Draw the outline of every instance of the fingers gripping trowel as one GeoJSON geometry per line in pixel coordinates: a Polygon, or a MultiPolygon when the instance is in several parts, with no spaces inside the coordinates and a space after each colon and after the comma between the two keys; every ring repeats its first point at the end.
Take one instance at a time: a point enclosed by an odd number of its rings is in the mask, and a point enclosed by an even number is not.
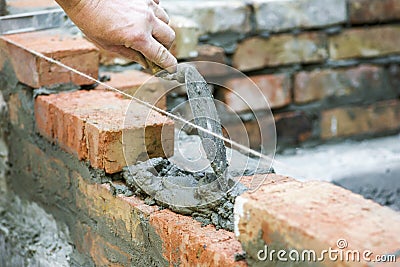
{"type": "MultiPolygon", "coordinates": [[[[219,136],[222,136],[222,128],[213,97],[205,80],[193,65],[187,64],[178,64],[176,73],[172,74],[168,74],[164,71],[157,76],[170,80],[176,80],[181,83],[185,83],[185,85],[191,109],[194,119],[194,123],[198,126],[207,130],[219,136]]],[[[222,188],[226,187],[226,171],[227,167],[226,150],[223,140],[207,132],[199,130],[198,133],[201,139],[203,148],[214,172],[217,177],[222,188]]],[[[157,72],[161,69],[148,62],[153,73],[157,72]]]]}

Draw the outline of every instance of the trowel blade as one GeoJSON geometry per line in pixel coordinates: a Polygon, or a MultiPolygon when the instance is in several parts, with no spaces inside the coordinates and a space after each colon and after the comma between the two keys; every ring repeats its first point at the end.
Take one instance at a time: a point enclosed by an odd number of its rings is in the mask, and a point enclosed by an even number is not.
{"type": "MultiPolygon", "coordinates": [[[[195,67],[188,64],[181,64],[182,66],[178,67],[178,72],[184,73],[186,88],[190,106],[193,114],[195,124],[216,134],[222,136],[222,129],[220,121],[214,101],[214,99],[210,91],[207,83],[195,67]]],[[[201,138],[203,147],[206,154],[217,177],[225,177],[227,168],[226,149],[223,140],[203,131],[198,131],[198,133],[201,138]]]]}

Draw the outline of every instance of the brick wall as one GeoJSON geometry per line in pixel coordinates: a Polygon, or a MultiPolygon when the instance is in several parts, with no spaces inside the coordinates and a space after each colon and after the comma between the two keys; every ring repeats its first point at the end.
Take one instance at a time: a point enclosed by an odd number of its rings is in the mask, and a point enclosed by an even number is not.
{"type": "MultiPolygon", "coordinates": [[[[189,19],[199,24],[198,31],[200,38],[190,43],[198,43],[198,56],[180,55],[181,60],[209,60],[229,64],[245,73],[259,86],[261,91],[268,99],[274,114],[277,125],[278,146],[282,148],[305,142],[314,143],[334,139],[382,135],[394,133],[400,129],[400,115],[398,111],[400,91],[399,77],[400,50],[398,44],[400,40],[399,17],[400,0],[351,0],[329,1],[304,0],[274,1],[255,0],[253,1],[235,1],[235,4],[228,4],[223,1],[202,1],[201,7],[191,10],[192,2],[180,3],[183,7],[175,8],[176,1],[164,1],[164,5],[170,13],[184,15],[180,10],[191,9],[189,19]],[[204,56],[203,44],[212,45],[207,47],[208,54],[204,56]],[[211,29],[209,24],[217,20],[225,23],[215,23],[211,29]],[[236,20],[230,20],[231,14],[236,14],[236,20]],[[223,48],[224,56],[221,55],[219,48],[223,48]]],[[[234,92],[216,88],[215,96],[234,108],[240,114],[246,113],[239,98],[235,97],[236,92],[248,100],[245,88],[236,80],[228,80],[223,84],[234,92]]],[[[262,109],[260,102],[255,99],[249,103],[255,109],[262,109]]],[[[253,142],[254,148],[260,145],[253,142]]]]}
{"type": "MultiPolygon", "coordinates": [[[[132,94],[151,76],[129,67],[118,73],[113,72],[120,67],[104,65],[129,62],[99,50],[83,38],[55,30],[0,37],[0,126],[0,191],[7,187],[8,196],[16,195],[30,202],[36,202],[68,229],[68,240],[73,250],[68,261],[73,266],[265,266],[266,262],[257,257],[265,247],[286,250],[312,249],[318,253],[327,248],[338,249],[338,239],[347,241],[344,251],[372,251],[374,255],[397,255],[400,246],[399,231],[400,214],[333,185],[322,182],[301,182],[271,173],[255,193],[246,192],[235,199],[235,231],[231,232],[211,225],[204,226],[190,216],[179,214],[149,201],[142,193],[128,191],[120,170],[126,165],[122,144],[123,132],[133,137],[126,144],[131,152],[129,165],[150,157],[169,156],[173,153],[174,122],[158,113],[153,113],[127,99],[39,59],[14,43],[38,50],[95,77],[107,75],[111,77],[109,84],[132,94]],[[8,161],[9,173],[1,164],[8,161]],[[132,121],[125,122],[126,110],[132,121]],[[1,148],[3,139],[6,149],[1,148]]],[[[353,136],[389,133],[399,129],[399,71],[396,41],[396,11],[398,1],[370,1],[373,9],[365,9],[365,1],[255,1],[249,2],[204,1],[190,5],[182,1],[164,1],[168,11],[181,17],[175,27],[191,39],[178,38],[174,53],[182,60],[207,60],[231,64],[246,72],[269,100],[274,112],[279,141],[288,144],[353,136]],[[381,40],[377,42],[372,36],[379,35],[381,40]],[[324,12],[314,12],[312,6],[324,12]],[[348,47],[349,37],[354,47],[348,47]]],[[[166,108],[166,98],[159,99],[154,92],[162,89],[162,84],[150,82],[140,97],[157,104],[161,108],[166,108]]],[[[231,78],[209,69],[204,69],[238,92],[246,95],[245,81],[231,78]]],[[[217,87],[214,95],[236,108],[235,112],[245,116],[247,111],[227,92],[217,87]]],[[[370,266],[367,262],[333,262],[325,259],[319,266],[370,266]]],[[[254,121],[244,121],[256,147],[258,141],[254,121]]],[[[261,178],[255,175],[241,180],[244,185],[261,178]]]]}

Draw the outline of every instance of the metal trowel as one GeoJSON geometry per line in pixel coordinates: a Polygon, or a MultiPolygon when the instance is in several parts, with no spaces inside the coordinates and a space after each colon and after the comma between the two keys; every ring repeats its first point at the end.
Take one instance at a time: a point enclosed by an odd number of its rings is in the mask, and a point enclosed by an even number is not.
{"type": "MultiPolygon", "coordinates": [[[[206,81],[193,65],[182,63],[178,65],[175,73],[171,74],[148,61],[149,66],[153,73],[157,73],[158,76],[168,80],[176,80],[181,83],[185,84],[191,110],[193,114],[195,124],[200,127],[206,129],[210,132],[222,136],[222,128],[213,97],[206,81]]],[[[212,168],[222,187],[226,187],[226,179],[218,179],[221,178],[226,178],[227,166],[226,149],[223,140],[209,133],[199,130],[198,133],[201,139],[203,148],[212,168]]]]}

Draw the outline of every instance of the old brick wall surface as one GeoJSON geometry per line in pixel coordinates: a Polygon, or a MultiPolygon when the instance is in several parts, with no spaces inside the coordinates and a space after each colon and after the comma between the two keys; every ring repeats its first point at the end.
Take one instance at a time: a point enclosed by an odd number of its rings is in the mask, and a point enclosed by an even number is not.
{"type": "MultiPolygon", "coordinates": [[[[198,24],[199,39],[192,40],[191,44],[198,42],[197,56],[181,53],[180,60],[205,60],[229,64],[242,71],[250,77],[269,101],[279,129],[283,123],[286,131],[278,130],[278,146],[282,148],[306,142],[313,143],[334,139],[382,135],[396,133],[400,128],[398,110],[395,105],[400,95],[399,73],[400,51],[398,46],[400,35],[398,23],[400,18],[397,11],[400,7],[400,0],[342,0],[338,1],[322,0],[298,0],[276,1],[261,0],[225,2],[221,1],[204,1],[197,5],[190,1],[165,0],[162,4],[170,14],[184,16],[198,24]],[[343,115],[353,109],[370,115],[356,116],[357,125],[343,115]],[[385,106],[390,103],[386,109],[375,109],[374,106],[385,106]],[[385,122],[375,123],[377,118],[384,118],[385,122]],[[205,43],[209,52],[203,57],[205,43]],[[215,50],[222,48],[225,56],[215,50]],[[282,117],[287,118],[284,123],[280,122],[282,117]],[[338,113],[327,118],[334,111],[338,113]],[[235,13],[235,19],[231,19],[235,13]]],[[[250,105],[255,110],[268,108],[251,96],[250,90],[246,90],[246,82],[227,78],[220,73],[224,86],[230,90],[219,88],[215,89],[215,96],[232,107],[240,115],[248,114],[250,105]],[[240,95],[249,102],[249,107],[235,95],[240,95]]],[[[200,70],[205,74],[212,76],[217,74],[207,70],[200,70]]],[[[256,142],[252,142],[253,147],[258,147],[256,142]]]]}

